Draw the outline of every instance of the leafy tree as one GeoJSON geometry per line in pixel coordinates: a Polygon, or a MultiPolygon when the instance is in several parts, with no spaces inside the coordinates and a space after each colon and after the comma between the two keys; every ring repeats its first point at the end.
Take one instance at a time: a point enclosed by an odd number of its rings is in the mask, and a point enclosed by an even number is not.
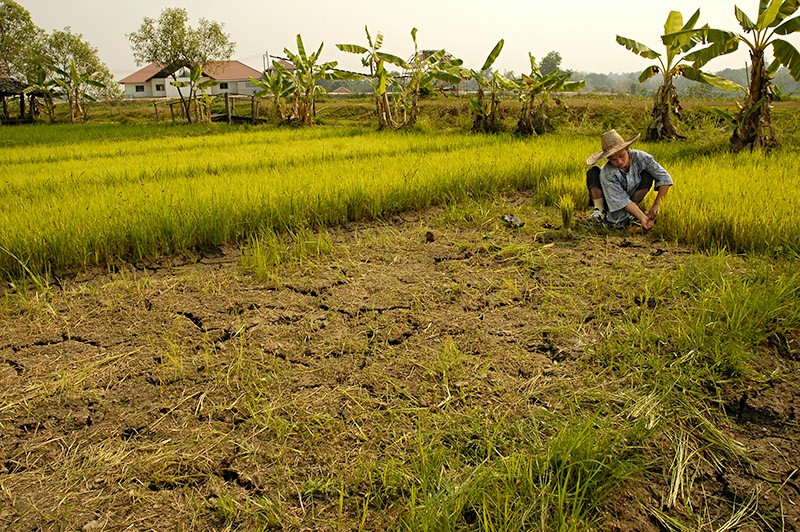
{"type": "Polygon", "coordinates": [[[554,72],[560,72],[560,65],[562,61],[562,56],[557,51],[550,51],[541,61],[538,70],[541,75],[545,76],[554,72]]]}
{"type": "Polygon", "coordinates": [[[670,11],[664,26],[664,34],[661,39],[665,47],[665,56],[636,41],[617,35],[616,41],[629,50],[647,59],[657,59],[659,64],[648,66],[639,77],[640,84],[661,72],[662,82],[656,93],[650,122],[646,135],[647,140],[683,139],[672,120],[673,115],[680,119],[681,107],[674,81],[677,76],[683,76],[702,83],[707,83],[725,89],[734,90],[739,87],[726,79],[699,70],[704,61],[695,61],[700,57],[709,57],[731,52],[736,48],[730,44],[733,33],[709,29],[707,25],[699,28],[694,28],[700,16],[699,8],[684,25],[682,13],[675,11],[670,11]],[[709,45],[705,48],[689,53],[700,44],[709,45]],[[694,61],[693,65],[687,64],[694,61]]]}
{"type": "Polygon", "coordinates": [[[559,103],[552,95],[556,92],[570,92],[578,90],[585,86],[585,81],[569,81],[572,72],[562,72],[557,68],[545,74],[536,64],[534,57],[529,53],[531,70],[530,74],[524,75],[517,83],[517,92],[522,102],[521,111],[516,130],[517,133],[526,135],[547,133],[554,130],[548,114],[554,102],[559,103]]]}
{"type": "Polygon", "coordinates": [[[33,73],[36,53],[42,30],[34,24],[28,11],[14,0],[0,0],[0,77],[7,76],[18,76],[33,73]]]}
{"type": "Polygon", "coordinates": [[[119,96],[119,91],[115,90],[117,86],[109,70],[99,57],[98,50],[85,41],[81,34],[72,33],[71,28],[67,27],[63,30],[55,30],[44,38],[44,61],[53,68],[65,72],[71,70],[73,61],[77,70],[83,73],[92,73],[88,77],[99,84],[85,82],[80,90],[96,98],[119,96]]]}
{"type": "MultiPolygon", "coordinates": [[[[177,73],[183,68],[204,70],[212,62],[229,60],[233,53],[235,44],[223,30],[223,25],[216,22],[201,19],[198,28],[189,26],[187,10],[180,8],[165,8],[157,21],[151,18],[145,17],[138,31],[128,34],[136,64],[160,63],[173,79],[173,84],[179,81],[177,73]]],[[[187,121],[191,122],[190,106],[197,88],[192,85],[189,91],[189,98],[185,97],[179,86],[178,91],[187,121]]]]}
{"type": "Polygon", "coordinates": [[[750,149],[762,147],[768,150],[778,144],[771,118],[771,103],[774,98],[773,79],[781,65],[785,66],[793,79],[800,82],[800,52],[788,41],[775,37],[788,35],[800,31],[800,16],[794,16],[800,6],[800,0],[760,0],[757,20],[753,21],[739,8],[735,7],[736,18],[745,33],[737,34],[737,39],[749,48],[751,62],[749,81],[746,98],[735,118],[735,128],[730,140],[735,150],[750,149]],[[764,54],[771,45],[774,61],[768,66],[764,54]]]}

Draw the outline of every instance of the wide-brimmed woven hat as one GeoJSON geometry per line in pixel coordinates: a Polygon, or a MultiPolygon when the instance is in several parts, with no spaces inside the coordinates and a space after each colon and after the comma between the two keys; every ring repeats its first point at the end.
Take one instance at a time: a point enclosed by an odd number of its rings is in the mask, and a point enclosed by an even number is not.
{"type": "Polygon", "coordinates": [[[615,129],[609,131],[602,134],[601,139],[601,150],[587,158],[586,162],[588,165],[592,165],[602,159],[607,157],[612,154],[622,150],[626,148],[638,140],[640,136],[640,134],[626,141],[622,137],[615,129]]]}

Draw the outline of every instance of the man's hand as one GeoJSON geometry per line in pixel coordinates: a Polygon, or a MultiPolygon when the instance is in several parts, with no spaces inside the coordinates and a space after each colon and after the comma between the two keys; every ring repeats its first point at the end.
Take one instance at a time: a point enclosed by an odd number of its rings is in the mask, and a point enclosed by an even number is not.
{"type": "Polygon", "coordinates": [[[654,221],[657,216],[660,209],[660,204],[656,201],[649,210],[647,214],[647,217],[652,221],[653,219],[654,221]]]}
{"type": "Polygon", "coordinates": [[[641,210],[637,204],[631,201],[625,208],[632,216],[636,218],[644,229],[648,230],[652,229],[654,223],[652,219],[641,210]]]}

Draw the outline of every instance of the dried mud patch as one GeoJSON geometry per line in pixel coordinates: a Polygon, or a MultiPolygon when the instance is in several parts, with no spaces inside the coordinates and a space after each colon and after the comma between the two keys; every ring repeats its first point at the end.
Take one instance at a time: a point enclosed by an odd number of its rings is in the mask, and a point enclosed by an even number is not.
{"type": "MultiPolygon", "coordinates": [[[[628,312],[653,313],[657,300],[629,297],[614,288],[626,284],[632,270],[643,280],[681,267],[691,251],[637,232],[597,232],[580,227],[574,234],[550,229],[557,214],[533,210],[523,197],[509,202],[527,222],[521,230],[507,227],[492,213],[455,220],[446,209],[406,215],[387,222],[350,225],[334,232],[331,253],[279,266],[268,280],[259,280],[241,268],[238,249],[227,248],[78,277],[35,297],[20,298],[0,317],[0,524],[6,529],[53,528],[162,530],[270,527],[294,530],[357,527],[365,508],[375,531],[394,527],[400,510],[392,502],[408,497],[413,479],[391,476],[391,463],[412,456],[424,423],[450,435],[443,441],[480,462],[483,449],[477,426],[501,420],[539,418],[546,432],[547,421],[568,415],[578,389],[610,386],[590,363],[597,343],[614,319],[628,312]]],[[[757,490],[770,510],[782,515],[788,529],[796,525],[797,424],[797,332],[764,346],[766,354],[779,356],[780,376],[762,386],[726,391],[727,428],[750,453],[750,461],[721,474],[708,473],[706,505],[723,512],[757,490]]],[[[608,530],[658,530],[651,516],[639,504],[660,509],[669,470],[621,489],[604,522],[608,530]]]]}

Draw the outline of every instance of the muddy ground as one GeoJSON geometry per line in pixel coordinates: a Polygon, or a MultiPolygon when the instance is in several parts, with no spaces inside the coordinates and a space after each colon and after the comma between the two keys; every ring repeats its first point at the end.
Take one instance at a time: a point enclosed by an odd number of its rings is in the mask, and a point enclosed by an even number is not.
{"type": "MultiPolygon", "coordinates": [[[[652,301],[613,289],[630,283],[631,272],[643,280],[681,267],[694,251],[634,230],[596,231],[581,225],[570,233],[559,229],[558,213],[534,209],[527,197],[515,197],[502,204],[404,214],[384,222],[351,225],[332,232],[333,250],[278,266],[270,278],[259,279],[242,268],[239,250],[233,247],[126,265],[112,272],[87,272],[65,277],[45,291],[20,296],[10,287],[0,325],[0,527],[5,530],[179,530],[253,527],[255,522],[286,530],[358,529],[364,506],[370,510],[365,529],[382,530],[395,525],[399,513],[387,501],[404,490],[388,492],[383,478],[383,501],[363,496],[376,480],[366,471],[387,457],[404,457],[422,416],[451,415],[448,431],[477,412],[497,412],[498,417],[557,415],[570,409],[581,389],[609,390],[619,379],[590,363],[598,343],[618,315],[652,311],[652,301]],[[498,219],[503,212],[517,213],[526,225],[516,230],[498,219]],[[239,510],[231,519],[223,502],[239,510]]],[[[702,516],[726,515],[757,492],[758,508],[777,529],[796,530],[800,519],[798,404],[798,335],[779,335],[763,348],[762,373],[774,378],[730,387],[723,392],[724,432],[743,445],[749,460],[720,469],[699,466],[692,476],[692,502],[702,516]]],[[[664,509],[669,470],[651,470],[651,478],[620,489],[603,520],[604,530],[660,530],[648,508],[664,509]]]]}

